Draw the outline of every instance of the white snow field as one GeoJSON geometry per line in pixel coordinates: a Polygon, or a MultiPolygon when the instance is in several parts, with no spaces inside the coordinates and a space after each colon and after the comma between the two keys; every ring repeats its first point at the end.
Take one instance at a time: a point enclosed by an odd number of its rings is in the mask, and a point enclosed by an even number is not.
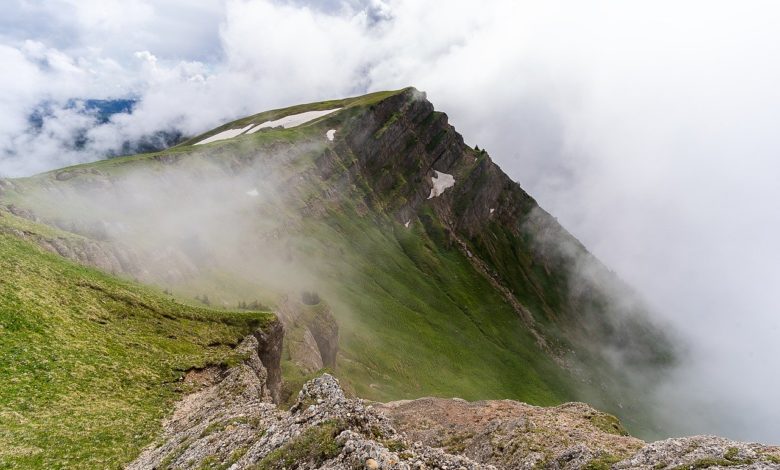
{"type": "Polygon", "coordinates": [[[263,122],[264,123],[259,124],[247,132],[247,134],[251,134],[265,128],[271,128],[278,127],[289,128],[296,127],[305,123],[340,110],[342,108],[334,108],[334,109],[315,111],[309,111],[284,117],[276,120],[263,122]]]}
{"type": "Polygon", "coordinates": [[[431,178],[433,185],[430,192],[428,199],[440,196],[447,189],[454,186],[455,180],[453,176],[449,174],[443,173],[435,170],[436,176],[431,178]]]}
{"type": "Polygon", "coordinates": [[[335,129],[331,129],[326,132],[326,137],[329,141],[333,141],[335,137],[336,130],[335,129]]]}
{"type": "Polygon", "coordinates": [[[198,145],[205,144],[221,140],[229,139],[237,136],[243,133],[250,128],[254,124],[251,124],[243,128],[226,130],[219,133],[211,136],[196,143],[193,145],[198,145]]]}
{"type": "MultiPolygon", "coordinates": [[[[260,124],[250,124],[242,128],[239,128],[226,130],[195,143],[194,145],[199,145],[232,138],[244,134],[251,134],[265,128],[272,128],[277,127],[290,128],[298,126],[340,110],[341,108],[332,109],[317,111],[309,111],[284,117],[273,121],[266,121],[260,124]]],[[[331,142],[335,134],[335,129],[329,130],[326,135],[331,142]]]]}

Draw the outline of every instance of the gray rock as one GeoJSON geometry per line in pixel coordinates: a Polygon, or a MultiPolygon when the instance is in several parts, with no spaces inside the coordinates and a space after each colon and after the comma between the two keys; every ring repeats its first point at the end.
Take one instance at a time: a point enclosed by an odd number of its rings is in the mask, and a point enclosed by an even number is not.
{"type": "Polygon", "coordinates": [[[275,330],[250,336],[238,346],[247,358],[242,364],[224,371],[202,371],[198,373],[205,386],[180,402],[172,416],[165,423],[162,441],[148,447],[128,468],[133,469],[168,468],[227,468],[234,470],[249,468],[356,469],[410,470],[415,469],[527,469],[576,470],[585,469],[642,470],[718,468],[765,470],[780,470],[780,448],[707,436],[669,439],[648,444],[592,422],[594,418],[606,416],[580,402],[545,409],[507,400],[470,403],[459,399],[425,399],[396,402],[380,405],[346,397],[337,379],[327,373],[306,383],[288,412],[274,405],[269,383],[278,383],[278,354],[281,349],[281,324],[275,330]],[[268,369],[260,357],[267,357],[268,369]]]}
{"type": "Polygon", "coordinates": [[[639,452],[615,465],[615,470],[632,469],[652,470],[669,469],[723,468],[728,467],[734,469],[780,469],[780,449],[755,443],[745,443],[714,436],[694,436],[688,437],[667,439],[651,443],[643,447],[639,452]]]}

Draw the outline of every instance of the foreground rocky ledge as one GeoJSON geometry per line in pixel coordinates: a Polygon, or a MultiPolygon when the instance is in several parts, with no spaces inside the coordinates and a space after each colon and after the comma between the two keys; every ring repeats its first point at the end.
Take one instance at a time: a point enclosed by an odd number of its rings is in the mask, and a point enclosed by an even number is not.
{"type": "Polygon", "coordinates": [[[250,337],[240,346],[248,358],[244,363],[225,371],[197,372],[190,380],[201,380],[203,388],[179,403],[173,415],[164,425],[164,433],[160,441],[146,449],[128,469],[356,469],[535,469],[539,468],[600,470],[615,469],[677,470],[707,468],[756,469],[780,469],[780,448],[732,441],[714,436],[703,436],[669,439],[648,444],[627,435],[615,418],[578,402],[545,409],[507,400],[470,403],[462,400],[429,398],[380,404],[346,398],[336,379],[327,373],[305,384],[295,405],[287,412],[274,405],[266,386],[268,374],[258,356],[259,345],[256,338],[250,337]]]}

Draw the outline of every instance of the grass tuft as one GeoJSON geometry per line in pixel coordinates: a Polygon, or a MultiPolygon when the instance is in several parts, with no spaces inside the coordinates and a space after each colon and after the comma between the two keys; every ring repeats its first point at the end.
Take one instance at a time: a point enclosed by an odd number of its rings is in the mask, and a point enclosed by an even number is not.
{"type": "Polygon", "coordinates": [[[336,438],[345,428],[345,423],[333,420],[310,428],[283,446],[270,453],[254,466],[249,468],[253,470],[281,470],[291,468],[301,468],[305,466],[318,467],[324,462],[337,456],[341,451],[342,446],[336,442],[336,438]]]}

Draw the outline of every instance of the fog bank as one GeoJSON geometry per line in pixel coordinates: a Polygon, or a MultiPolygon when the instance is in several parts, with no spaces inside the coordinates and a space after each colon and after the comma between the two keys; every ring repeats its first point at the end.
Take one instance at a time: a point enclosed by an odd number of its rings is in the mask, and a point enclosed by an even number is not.
{"type": "Polygon", "coordinates": [[[498,163],[612,269],[641,292],[657,313],[683,332],[692,354],[659,398],[659,412],[668,416],[673,433],[708,433],[780,443],[780,406],[774,396],[779,388],[780,320],[774,288],[779,284],[780,197],[777,124],[780,111],[780,65],[776,60],[780,46],[780,7],[769,1],[624,3],[618,2],[473,2],[351,1],[333,2],[215,1],[200,9],[178,1],[125,3],[64,0],[37,7],[21,1],[10,2],[8,20],[0,23],[0,60],[11,73],[0,77],[0,175],[23,175],[79,161],[96,159],[123,142],[164,128],[195,134],[227,120],[282,105],[412,85],[426,91],[438,109],[446,111],[468,142],[487,149],[498,163]],[[100,124],[66,109],[67,99],[132,96],[140,97],[135,110],[100,124]],[[41,132],[29,130],[29,111],[46,99],[57,111],[45,119],[41,132]],[[69,146],[74,134],[86,129],[87,145],[77,151],[69,146]]]}

